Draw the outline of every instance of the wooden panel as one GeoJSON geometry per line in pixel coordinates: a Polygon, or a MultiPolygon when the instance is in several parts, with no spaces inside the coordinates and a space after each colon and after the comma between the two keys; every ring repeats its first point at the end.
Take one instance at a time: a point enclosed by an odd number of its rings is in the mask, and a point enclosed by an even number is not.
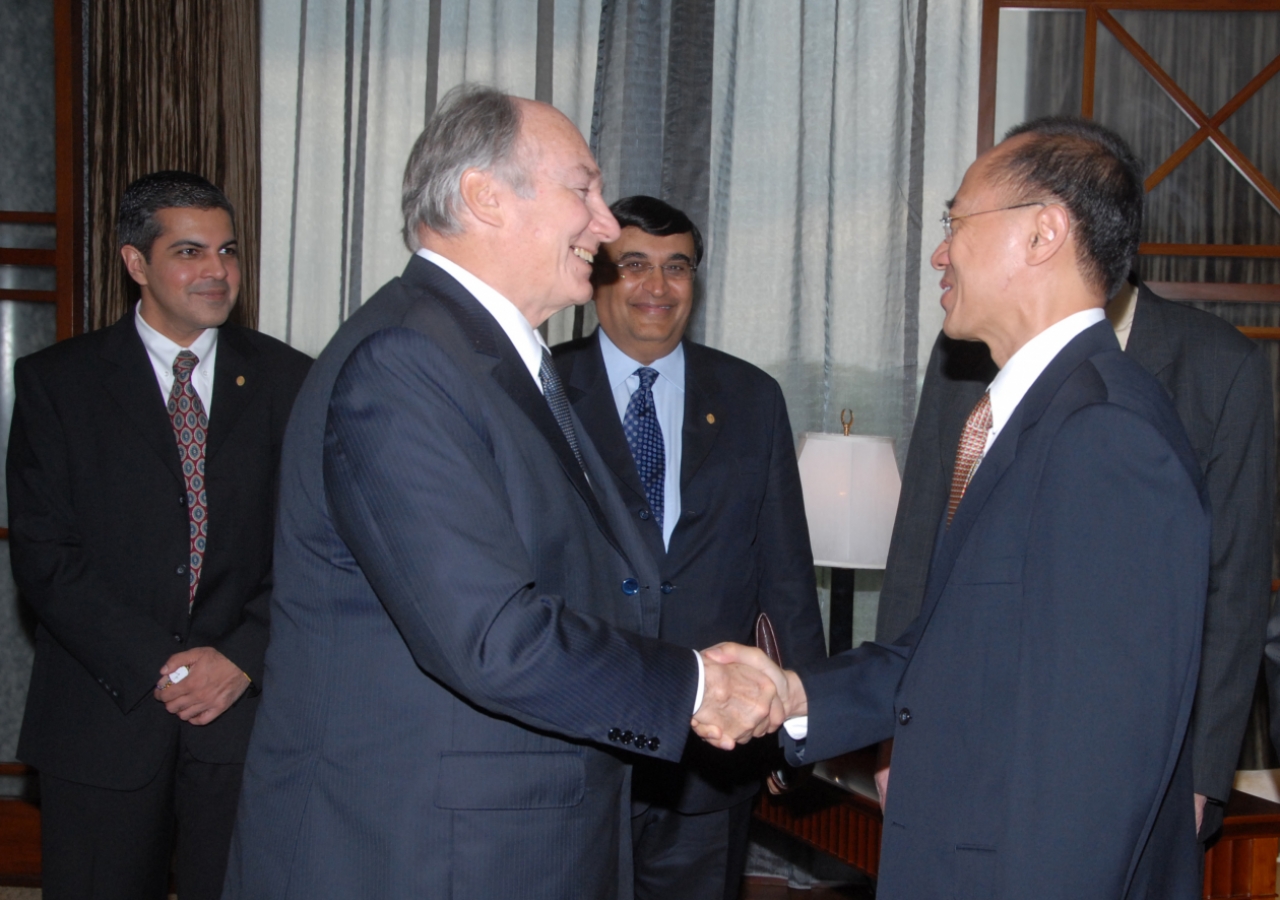
{"type": "Polygon", "coordinates": [[[1144,242],[1139,245],[1139,255],[1204,256],[1244,258],[1280,258],[1280,245],[1246,245],[1154,243],[1144,242]]]}
{"type": "Polygon", "coordinates": [[[82,13],[80,0],[54,0],[54,13],[56,226],[58,238],[56,254],[58,298],[56,336],[59,340],[83,332],[84,291],[83,240],[83,194],[82,13]]]}
{"type": "Polygon", "coordinates": [[[1172,282],[1150,281],[1146,284],[1158,295],[1167,299],[1179,301],[1262,303],[1280,302],[1280,285],[1242,284],[1234,283],[1172,282]]]}
{"type": "Polygon", "coordinates": [[[0,265],[52,267],[56,265],[56,251],[45,249],[23,248],[8,248],[0,247],[0,265]]]}
{"type": "Polygon", "coordinates": [[[27,801],[14,798],[0,798],[0,884],[19,886],[38,886],[40,882],[41,864],[40,837],[40,813],[35,805],[27,801]]]}
{"type": "Polygon", "coordinates": [[[999,9],[1002,4],[996,0],[984,0],[981,29],[978,124],[977,133],[977,152],[979,156],[995,144],[994,130],[995,126],[996,82],[998,55],[999,21],[999,9]]]}
{"type": "Polygon", "coordinates": [[[15,224],[56,224],[56,214],[45,212],[13,211],[0,211],[0,223],[15,224]]]}
{"type": "Polygon", "coordinates": [[[763,792],[756,809],[756,817],[836,857],[873,877],[877,874],[882,831],[882,815],[874,801],[841,790],[824,782],[810,779],[797,793],[779,798],[763,792]]]}
{"type": "Polygon", "coordinates": [[[57,291],[13,289],[0,289],[0,300],[12,300],[56,303],[60,299],[57,291]]]}

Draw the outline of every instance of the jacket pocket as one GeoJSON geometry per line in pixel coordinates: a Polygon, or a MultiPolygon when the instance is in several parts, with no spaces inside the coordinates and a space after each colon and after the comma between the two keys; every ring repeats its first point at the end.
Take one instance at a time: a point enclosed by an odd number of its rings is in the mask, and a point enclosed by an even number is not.
{"type": "Polygon", "coordinates": [[[993,900],[996,896],[996,874],[997,854],[995,848],[976,845],[958,844],[955,851],[955,890],[954,897],[958,900],[993,900]]]}
{"type": "Polygon", "coordinates": [[[585,790],[585,765],[579,752],[561,752],[446,752],[441,754],[434,804],[438,808],[460,810],[509,810],[563,808],[581,804],[585,790]]]}

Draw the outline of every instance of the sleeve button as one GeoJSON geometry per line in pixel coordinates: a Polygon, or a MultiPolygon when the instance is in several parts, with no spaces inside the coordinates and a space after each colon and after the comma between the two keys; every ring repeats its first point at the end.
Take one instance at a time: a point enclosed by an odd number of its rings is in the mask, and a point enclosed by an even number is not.
{"type": "Polygon", "coordinates": [[[648,740],[648,750],[656,752],[659,748],[660,742],[658,737],[654,736],[648,740]]]}

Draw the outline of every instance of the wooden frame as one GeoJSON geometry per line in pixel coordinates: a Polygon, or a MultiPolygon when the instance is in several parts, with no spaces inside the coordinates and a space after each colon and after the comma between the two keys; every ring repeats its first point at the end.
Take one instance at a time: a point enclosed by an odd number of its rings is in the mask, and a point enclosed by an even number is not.
{"type": "Polygon", "coordinates": [[[54,249],[0,248],[0,265],[51,267],[57,272],[55,290],[1,289],[0,299],[56,303],[56,339],[61,340],[81,332],[84,325],[83,205],[82,25],[81,0],[54,0],[55,169],[56,191],[55,210],[50,212],[0,211],[0,224],[52,224],[55,228],[56,244],[54,249]]]}
{"type": "MultiPolygon", "coordinates": [[[[983,0],[979,82],[978,154],[990,149],[995,144],[996,88],[1000,10],[1008,8],[1081,11],[1085,14],[1081,114],[1091,119],[1094,109],[1097,25],[1105,27],[1167,94],[1183,114],[1196,124],[1198,130],[1146,178],[1145,187],[1149,193],[1199,146],[1209,140],[1265,200],[1280,214],[1280,191],[1222,132],[1219,128],[1269,81],[1280,73],[1280,54],[1265,66],[1214,115],[1206,115],[1110,13],[1116,10],[1246,12],[1280,11],[1280,0],[983,0]]],[[[1280,245],[1215,245],[1160,243],[1142,243],[1139,255],[1208,256],[1260,258],[1280,258],[1280,245]]],[[[1230,296],[1171,296],[1170,299],[1210,299],[1229,302],[1276,302],[1278,293],[1273,285],[1205,285],[1202,292],[1224,293],[1230,296]]],[[[1249,336],[1280,340],[1280,329],[1242,328],[1249,336]]],[[[1198,284],[1178,284],[1185,294],[1200,289],[1198,284]]]]}

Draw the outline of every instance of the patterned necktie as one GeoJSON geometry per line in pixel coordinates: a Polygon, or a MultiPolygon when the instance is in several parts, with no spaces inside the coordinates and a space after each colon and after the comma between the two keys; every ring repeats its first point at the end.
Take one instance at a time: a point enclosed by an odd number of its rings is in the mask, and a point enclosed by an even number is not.
{"type": "Polygon", "coordinates": [[[191,381],[192,373],[199,360],[193,352],[184,349],[178,353],[173,365],[174,382],[171,389],[167,407],[174,430],[184,479],[186,485],[190,527],[189,592],[189,614],[192,608],[200,576],[207,537],[207,495],[205,481],[205,455],[208,420],[204,407],[191,381]]]}
{"type": "Polygon", "coordinates": [[[570,414],[570,407],[548,350],[544,348],[542,354],[542,361],[539,371],[539,377],[545,398],[579,465],[586,472],[570,414]]]}
{"type": "Polygon", "coordinates": [[[635,373],[641,382],[630,398],[623,420],[624,431],[654,519],[661,531],[663,523],[665,478],[665,457],[663,437],[656,411],[652,390],[659,373],[650,367],[641,367],[635,373]]]}
{"type": "Polygon", "coordinates": [[[989,392],[986,392],[979,400],[968,417],[958,445],[947,511],[947,526],[951,524],[953,517],[982,456],[992,421],[989,392]]]}

